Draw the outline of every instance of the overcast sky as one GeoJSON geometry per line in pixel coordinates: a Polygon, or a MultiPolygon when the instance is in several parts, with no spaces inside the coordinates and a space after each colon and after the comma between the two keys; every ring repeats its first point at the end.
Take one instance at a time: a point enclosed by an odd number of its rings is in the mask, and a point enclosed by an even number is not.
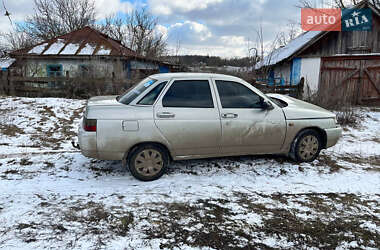
{"type": "MultiPolygon", "coordinates": [[[[285,29],[290,20],[300,22],[300,9],[296,7],[298,0],[128,0],[95,0],[99,19],[114,12],[125,13],[134,8],[145,6],[158,18],[160,23],[158,30],[167,36],[170,50],[174,53],[177,42],[180,41],[179,54],[191,54],[214,55],[225,57],[236,57],[247,56],[248,46],[248,41],[250,41],[249,47],[255,47],[257,38],[256,32],[261,22],[264,30],[264,39],[267,44],[271,43],[277,33],[285,29]]],[[[14,22],[21,22],[25,16],[33,13],[33,0],[3,0],[14,22]]],[[[0,16],[0,29],[4,31],[10,29],[10,22],[3,14],[4,10],[1,5],[2,12],[0,16]]]]}

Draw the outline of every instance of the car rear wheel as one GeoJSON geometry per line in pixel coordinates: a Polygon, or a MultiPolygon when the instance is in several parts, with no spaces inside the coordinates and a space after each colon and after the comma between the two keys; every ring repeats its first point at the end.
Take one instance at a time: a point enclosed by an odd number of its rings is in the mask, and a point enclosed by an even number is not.
{"type": "Polygon", "coordinates": [[[132,175],[136,178],[142,181],[152,181],[157,179],[161,177],[166,171],[168,164],[168,154],[165,150],[158,146],[154,145],[142,145],[133,150],[129,158],[129,168],[132,175]]]}
{"type": "Polygon", "coordinates": [[[295,160],[299,162],[310,162],[315,160],[318,156],[321,150],[321,138],[318,132],[314,130],[310,129],[307,129],[303,131],[296,137],[295,144],[293,148],[293,153],[295,157],[295,160]]]}

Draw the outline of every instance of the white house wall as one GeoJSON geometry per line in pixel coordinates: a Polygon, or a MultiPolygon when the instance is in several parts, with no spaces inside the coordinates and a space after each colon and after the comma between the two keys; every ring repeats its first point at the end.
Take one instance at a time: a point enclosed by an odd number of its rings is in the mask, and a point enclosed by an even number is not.
{"type": "Polygon", "coordinates": [[[318,90],[320,69],[321,59],[322,58],[302,58],[301,65],[301,72],[300,77],[305,79],[305,93],[313,94],[314,93],[318,90]]]}
{"type": "Polygon", "coordinates": [[[80,68],[81,65],[91,66],[93,72],[94,77],[112,77],[112,72],[114,72],[114,64],[110,62],[98,60],[72,60],[42,59],[28,59],[24,65],[25,69],[26,76],[39,77],[47,77],[47,65],[62,65],[62,76],[65,76],[68,71],[71,77],[77,77],[81,75],[80,68]]]}

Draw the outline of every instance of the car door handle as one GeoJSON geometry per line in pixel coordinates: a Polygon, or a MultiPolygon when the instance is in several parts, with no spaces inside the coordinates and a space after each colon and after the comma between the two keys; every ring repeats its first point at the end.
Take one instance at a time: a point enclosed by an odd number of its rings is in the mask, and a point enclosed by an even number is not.
{"type": "Polygon", "coordinates": [[[174,118],[175,116],[175,114],[168,112],[159,112],[158,114],[157,112],[157,117],[162,118],[174,118]]]}
{"type": "Polygon", "coordinates": [[[232,113],[223,113],[222,116],[222,118],[237,118],[238,116],[238,114],[232,113]]]}

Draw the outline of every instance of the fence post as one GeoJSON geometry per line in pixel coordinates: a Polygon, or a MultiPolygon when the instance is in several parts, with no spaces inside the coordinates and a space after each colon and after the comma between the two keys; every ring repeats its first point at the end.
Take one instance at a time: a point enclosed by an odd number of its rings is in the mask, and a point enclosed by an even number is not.
{"type": "Polygon", "coordinates": [[[8,73],[8,94],[11,96],[15,96],[15,82],[11,79],[13,79],[12,76],[11,72],[10,71],[6,72],[8,73]]]}
{"type": "Polygon", "coordinates": [[[304,77],[302,77],[298,85],[297,92],[297,99],[302,99],[304,90],[304,81],[305,81],[304,77]]]}
{"type": "Polygon", "coordinates": [[[0,95],[4,95],[5,93],[5,86],[4,77],[3,77],[5,73],[3,72],[5,71],[0,71],[0,95]]]}

